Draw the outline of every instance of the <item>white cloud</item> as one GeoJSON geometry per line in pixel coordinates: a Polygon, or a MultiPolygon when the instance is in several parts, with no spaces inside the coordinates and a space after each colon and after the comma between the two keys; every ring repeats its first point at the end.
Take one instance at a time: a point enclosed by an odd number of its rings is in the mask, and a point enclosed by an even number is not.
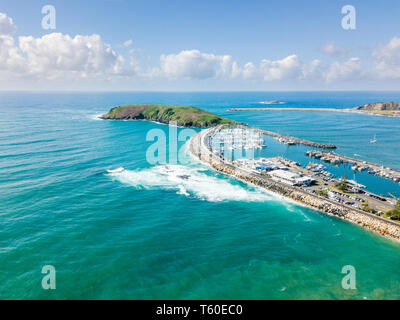
{"type": "Polygon", "coordinates": [[[65,78],[74,79],[94,77],[108,79],[115,76],[130,75],[135,72],[135,68],[125,69],[125,59],[104,42],[99,35],[94,34],[89,36],[77,35],[73,37],[59,33],[51,33],[38,38],[30,36],[20,36],[16,42],[12,35],[16,28],[11,18],[7,17],[5,13],[0,13],[0,70],[2,70],[0,76],[3,80],[11,78],[44,79],[63,79],[65,78]]]}
{"type": "Polygon", "coordinates": [[[336,57],[343,57],[347,55],[349,50],[336,45],[335,43],[331,41],[332,42],[328,42],[321,47],[320,50],[322,52],[331,56],[336,57]]]}
{"type": "Polygon", "coordinates": [[[17,28],[14,24],[12,19],[5,14],[0,12],[0,35],[10,35],[14,33],[17,29],[17,28]]]}
{"type": "Polygon", "coordinates": [[[162,55],[160,59],[162,73],[167,77],[173,79],[203,79],[212,78],[218,76],[224,76],[232,74],[232,66],[231,57],[227,55],[222,56],[206,53],[202,53],[198,50],[184,50],[177,54],[162,55]]]}
{"type": "Polygon", "coordinates": [[[331,64],[328,70],[325,74],[325,80],[329,83],[333,82],[338,81],[348,80],[362,77],[361,61],[358,57],[353,57],[344,62],[335,62],[331,64]]]}
{"type": "Polygon", "coordinates": [[[291,55],[283,59],[272,61],[265,59],[262,60],[260,64],[260,71],[265,82],[266,81],[270,81],[286,79],[292,79],[296,78],[300,75],[301,69],[300,63],[297,55],[291,55]]]}
{"type": "Polygon", "coordinates": [[[113,50],[110,46],[103,42],[99,35],[95,35],[87,36],[77,35],[73,38],[68,35],[64,35],[60,33],[51,33],[40,38],[24,37],[19,37],[19,48],[26,58],[26,63],[30,74],[44,75],[49,78],[61,76],[65,73],[71,73],[81,77],[87,77],[88,75],[115,74],[120,74],[123,70],[124,59],[113,50]]]}
{"type": "Polygon", "coordinates": [[[20,54],[19,55],[18,49],[15,45],[14,39],[11,35],[17,30],[16,26],[13,24],[13,20],[3,13],[0,13],[0,70],[2,70],[3,76],[9,76],[9,72],[21,72],[25,66],[24,61],[20,54]]]}
{"type": "Polygon", "coordinates": [[[294,54],[279,60],[273,60],[263,59],[257,67],[252,61],[245,64],[242,70],[243,79],[259,79],[268,82],[275,81],[288,80],[303,79],[314,78],[319,73],[320,61],[316,59],[309,63],[302,63],[298,57],[298,56],[294,54]]]}
{"type": "Polygon", "coordinates": [[[386,45],[382,46],[374,51],[372,54],[375,60],[376,65],[374,70],[376,74],[379,78],[383,78],[396,79],[400,78],[400,38],[395,37],[386,45]]]}
{"type": "Polygon", "coordinates": [[[319,79],[322,75],[321,65],[321,61],[319,59],[315,59],[309,63],[303,65],[302,68],[302,74],[301,79],[319,79]]]}
{"type": "Polygon", "coordinates": [[[133,40],[131,39],[128,40],[123,43],[124,48],[125,47],[129,47],[133,44],[133,40]]]}
{"type": "Polygon", "coordinates": [[[24,59],[20,55],[16,46],[15,48],[14,39],[10,36],[0,35],[0,69],[6,71],[13,71],[17,72],[22,70],[25,66],[24,59]]]}
{"type": "Polygon", "coordinates": [[[98,35],[76,35],[72,37],[61,33],[50,33],[38,38],[31,36],[21,36],[17,38],[13,36],[17,28],[6,14],[0,12],[0,80],[7,84],[9,79],[21,84],[26,80],[50,81],[60,79],[60,83],[67,83],[71,80],[78,80],[76,85],[80,85],[79,79],[94,79],[100,83],[104,80],[118,80],[122,77],[133,81],[126,81],[127,85],[136,82],[165,84],[166,78],[176,80],[216,79],[225,81],[234,80],[238,86],[248,83],[260,85],[264,82],[287,83],[295,81],[310,84],[325,82],[329,84],[353,79],[364,80],[400,79],[400,38],[394,37],[386,44],[375,49],[372,53],[372,60],[363,66],[359,57],[347,59],[348,51],[330,41],[321,47],[321,51],[339,59],[331,64],[315,59],[304,63],[296,54],[273,60],[267,58],[257,61],[240,64],[229,55],[219,55],[212,53],[204,53],[197,50],[184,50],[174,54],[161,55],[159,65],[143,67],[133,54],[138,50],[132,46],[134,42],[130,39],[117,46],[124,49],[125,58],[117,52],[98,35]]]}

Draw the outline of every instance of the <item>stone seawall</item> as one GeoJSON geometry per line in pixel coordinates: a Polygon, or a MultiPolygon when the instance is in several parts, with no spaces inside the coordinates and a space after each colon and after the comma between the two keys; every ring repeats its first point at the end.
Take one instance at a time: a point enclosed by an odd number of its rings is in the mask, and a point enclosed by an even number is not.
{"type": "Polygon", "coordinates": [[[323,198],[305,191],[298,187],[294,187],[273,180],[268,176],[254,173],[224,162],[221,158],[211,152],[208,146],[209,138],[219,130],[218,128],[207,129],[200,132],[193,137],[190,141],[189,149],[193,156],[208,164],[214,169],[218,171],[238,178],[242,180],[264,188],[272,192],[293,200],[306,206],[327,214],[339,217],[357,224],[382,235],[393,239],[400,240],[400,224],[395,222],[357,209],[349,206],[337,203],[329,199],[323,198]]]}
{"type": "Polygon", "coordinates": [[[289,136],[282,135],[278,133],[260,129],[255,130],[263,134],[276,138],[282,138],[286,140],[290,140],[294,142],[295,144],[299,144],[308,146],[313,147],[327,149],[337,149],[336,145],[323,143],[319,143],[298,138],[289,136]]]}

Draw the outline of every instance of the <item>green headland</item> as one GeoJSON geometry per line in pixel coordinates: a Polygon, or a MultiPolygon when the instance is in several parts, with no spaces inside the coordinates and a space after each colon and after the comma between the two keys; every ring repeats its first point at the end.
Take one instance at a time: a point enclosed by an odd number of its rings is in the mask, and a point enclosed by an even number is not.
{"type": "Polygon", "coordinates": [[[154,104],[136,104],[134,105],[126,105],[113,108],[106,114],[101,117],[102,119],[121,120],[143,120],[156,121],[162,123],[168,123],[172,121],[176,121],[177,125],[187,127],[210,127],[222,124],[237,124],[237,122],[206,111],[196,107],[189,106],[154,104]]]}

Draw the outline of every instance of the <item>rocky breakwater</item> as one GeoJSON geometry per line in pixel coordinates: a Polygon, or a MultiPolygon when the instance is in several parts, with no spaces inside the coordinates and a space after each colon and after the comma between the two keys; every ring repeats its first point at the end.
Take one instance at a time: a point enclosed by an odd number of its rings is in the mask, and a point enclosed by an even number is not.
{"type": "Polygon", "coordinates": [[[400,224],[362,211],[349,206],[343,205],[322,197],[304,191],[298,187],[293,187],[283,183],[278,182],[265,175],[260,175],[243,169],[223,161],[223,159],[211,152],[208,145],[211,137],[220,129],[215,128],[204,130],[195,135],[190,141],[190,150],[193,156],[208,164],[214,169],[218,171],[235,177],[242,180],[264,188],[270,191],[295,201],[301,204],[327,214],[347,220],[387,237],[400,240],[400,224]]]}
{"type": "Polygon", "coordinates": [[[282,135],[278,133],[260,129],[257,129],[260,133],[277,138],[278,139],[282,139],[286,141],[290,141],[294,144],[299,144],[318,148],[329,149],[334,149],[338,148],[333,144],[321,143],[311,141],[294,137],[282,135]]]}

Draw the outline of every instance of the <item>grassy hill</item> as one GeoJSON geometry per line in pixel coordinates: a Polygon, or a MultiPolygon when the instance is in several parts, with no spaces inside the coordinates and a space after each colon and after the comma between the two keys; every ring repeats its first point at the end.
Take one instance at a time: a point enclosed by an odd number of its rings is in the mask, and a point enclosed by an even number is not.
{"type": "Polygon", "coordinates": [[[101,117],[102,119],[121,120],[146,120],[155,121],[163,123],[168,123],[171,121],[176,121],[178,126],[193,127],[210,127],[222,124],[235,124],[235,121],[228,119],[195,107],[188,106],[153,104],[136,104],[134,105],[126,105],[113,108],[106,114],[101,117]]]}

